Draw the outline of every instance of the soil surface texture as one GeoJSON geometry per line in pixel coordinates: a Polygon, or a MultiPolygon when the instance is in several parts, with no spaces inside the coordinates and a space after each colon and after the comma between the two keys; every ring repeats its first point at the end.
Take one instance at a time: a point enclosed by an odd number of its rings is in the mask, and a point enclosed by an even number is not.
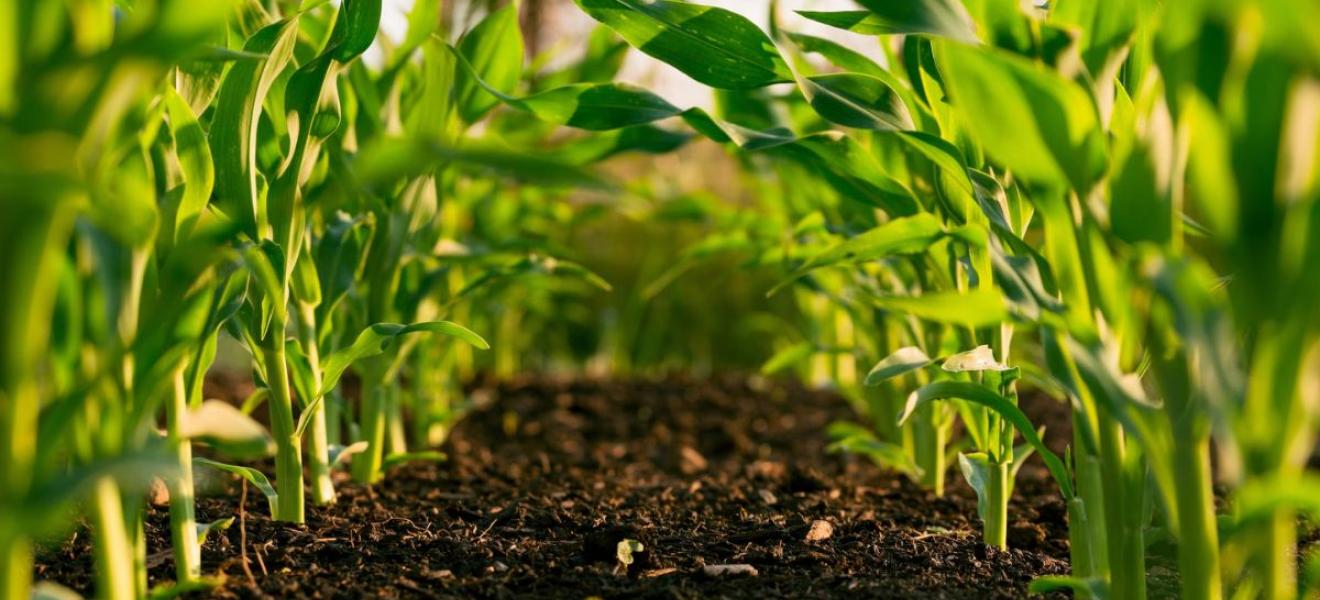
{"type": "MultiPolygon", "coordinates": [[[[842,597],[985,599],[1028,597],[1027,586],[1036,576],[1067,573],[1066,511],[1054,484],[1035,456],[1021,471],[1010,506],[1009,551],[990,549],[981,542],[974,495],[953,467],[948,474],[948,493],[941,499],[862,457],[829,453],[825,427],[835,420],[855,420],[855,411],[838,394],[807,389],[795,383],[731,376],[707,380],[685,378],[615,381],[529,379],[479,385],[472,392],[478,404],[444,444],[448,462],[400,465],[380,484],[364,488],[341,478],[339,503],[329,507],[308,507],[306,527],[272,522],[263,496],[249,488],[241,507],[239,485],[225,480],[223,493],[198,499],[199,522],[240,516],[230,528],[209,537],[203,548],[203,569],[226,580],[202,598],[787,598],[842,597]],[[627,568],[618,559],[620,541],[641,543],[627,568]]],[[[37,575],[90,595],[92,580],[87,531],[41,550],[37,575]]],[[[151,506],[146,525],[151,580],[154,586],[174,579],[166,507],[151,506]]],[[[1047,442],[1061,450],[1069,438],[1066,408],[1045,397],[1028,397],[1022,407],[1034,420],[1047,423],[1047,442]]]]}

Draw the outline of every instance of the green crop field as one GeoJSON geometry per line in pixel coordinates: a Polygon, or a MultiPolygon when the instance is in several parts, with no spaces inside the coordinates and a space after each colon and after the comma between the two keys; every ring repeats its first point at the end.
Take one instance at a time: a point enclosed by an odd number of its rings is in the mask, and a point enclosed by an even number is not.
{"type": "MultiPolygon", "coordinates": [[[[788,10],[769,1],[762,24],[727,9],[678,0],[578,0],[561,6],[595,27],[545,47],[532,41],[535,2],[412,2],[402,37],[383,37],[381,0],[0,0],[0,600],[77,597],[84,592],[109,600],[230,592],[247,584],[205,555],[237,538],[237,513],[198,518],[202,479],[242,486],[245,523],[266,518],[295,530],[329,512],[344,489],[373,494],[396,474],[446,468],[449,436],[479,404],[474,382],[548,372],[629,379],[664,372],[748,372],[835,390],[854,415],[818,429],[831,448],[925,494],[933,506],[967,497],[978,546],[1009,551],[1022,469],[1032,464],[1067,518],[1056,571],[1002,594],[1065,592],[1083,598],[1287,599],[1320,596],[1320,553],[1310,552],[1320,506],[1320,118],[1320,4],[1313,0],[858,0],[849,10],[788,10]],[[626,60],[667,63],[713,99],[707,106],[681,106],[619,74],[626,60]],[[1072,431],[1056,445],[1023,398],[1053,396],[1072,431]],[[46,578],[61,546],[88,560],[88,582],[46,578]],[[221,371],[239,373],[241,398],[220,400],[209,393],[221,371]],[[149,543],[158,511],[169,545],[149,543]],[[165,559],[174,577],[147,571],[165,559]]],[[[505,595],[597,596],[556,579],[543,588],[502,588],[505,595]]],[[[629,537],[618,542],[617,571],[656,544],[629,537]]],[[[696,586],[697,595],[752,597],[760,591],[696,586]]],[[[244,528],[242,570],[258,570],[244,528]]],[[[289,567],[263,576],[294,580],[311,575],[289,567]]],[[[387,596],[436,597],[425,585],[387,596]]],[[[504,429],[519,432],[520,413],[507,409],[504,429]]]]}

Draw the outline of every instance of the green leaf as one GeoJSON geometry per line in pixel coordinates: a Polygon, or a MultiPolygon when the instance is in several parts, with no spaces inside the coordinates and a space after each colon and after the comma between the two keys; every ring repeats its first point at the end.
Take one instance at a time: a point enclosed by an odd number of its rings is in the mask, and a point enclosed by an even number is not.
{"type": "Polygon", "coordinates": [[[1089,598],[1093,600],[1108,600],[1109,596],[1107,582],[1099,578],[1082,578],[1071,576],[1042,576],[1035,579],[1030,583],[1029,590],[1030,594],[1044,594],[1055,592],[1072,591],[1079,597],[1089,598]]]}
{"type": "Polygon", "coordinates": [[[363,184],[385,184],[430,173],[444,166],[455,164],[482,171],[487,171],[521,180],[547,185],[593,186],[600,187],[606,185],[598,177],[579,167],[551,157],[514,150],[473,145],[461,149],[430,141],[390,138],[385,138],[366,148],[356,159],[357,174],[363,184]]]}
{"type": "Polygon", "coordinates": [[[366,440],[353,443],[346,446],[335,444],[330,445],[328,449],[328,462],[331,467],[338,465],[353,455],[363,452],[369,448],[369,444],[366,440]]]}
{"type": "Polygon", "coordinates": [[[779,350],[759,368],[762,375],[772,375],[791,367],[805,360],[815,353],[815,345],[809,342],[801,342],[779,350]]]}
{"type": "Polygon", "coordinates": [[[298,32],[297,19],[287,19],[261,29],[244,44],[243,51],[264,55],[264,59],[239,61],[232,64],[223,79],[215,101],[209,136],[211,151],[215,163],[217,206],[233,220],[239,223],[252,239],[259,239],[267,224],[264,195],[258,188],[255,141],[265,98],[280,73],[290,62],[298,32]]]}
{"type": "Polygon", "coordinates": [[[1070,478],[1062,461],[1050,450],[1044,444],[1027,417],[1016,405],[991,389],[975,383],[954,381],[941,381],[926,385],[912,392],[908,397],[903,411],[899,417],[900,424],[906,421],[920,405],[937,400],[958,399],[981,405],[993,410],[1012,425],[1027,442],[1039,452],[1047,467],[1059,485],[1066,501],[1074,496],[1070,478]]]}
{"type": "Polygon", "coordinates": [[[996,476],[995,471],[998,467],[987,454],[980,452],[965,454],[959,452],[958,457],[960,469],[967,483],[974,491],[977,498],[977,514],[984,524],[987,520],[988,513],[991,508],[988,504],[988,496],[992,478],[996,476]]]}
{"type": "Polygon", "coordinates": [[[864,381],[866,386],[876,386],[884,381],[931,365],[934,361],[919,348],[910,346],[900,348],[889,355],[876,364],[868,373],[864,381]]]}
{"type": "Polygon", "coordinates": [[[966,43],[973,44],[979,42],[973,30],[972,20],[960,0],[858,0],[858,3],[871,11],[887,34],[927,34],[940,36],[966,43]]]}
{"type": "Polygon", "coordinates": [[[897,218],[838,244],[814,256],[792,273],[790,277],[776,285],[767,295],[773,295],[784,287],[812,270],[845,262],[850,263],[869,261],[900,254],[920,253],[944,235],[943,227],[934,215],[927,213],[920,213],[912,216],[897,218]]]}
{"type": "Polygon", "coordinates": [[[546,91],[524,99],[522,103],[542,120],[588,130],[600,131],[650,123],[654,121],[679,115],[681,110],[649,91],[625,84],[607,83],[603,84],[577,84],[546,91]]]}
{"type": "Polygon", "coordinates": [[[212,531],[222,531],[228,529],[235,520],[234,516],[206,523],[195,523],[198,542],[199,545],[204,544],[207,537],[212,531]]]}
{"type": "Polygon", "coordinates": [[[970,327],[984,327],[997,325],[1008,320],[1009,316],[1003,297],[996,289],[982,286],[966,293],[952,292],[940,292],[916,296],[883,296],[873,298],[874,304],[881,308],[909,314],[927,320],[970,327]]]}
{"type": "Polygon", "coordinates": [[[1000,51],[949,43],[940,56],[940,70],[961,123],[995,160],[1012,170],[1018,176],[1035,183],[1069,184],[1072,189],[1085,193],[1104,173],[1106,166],[1105,145],[1095,106],[1087,92],[1081,86],[1034,62],[1000,51]]]}
{"type": "Polygon", "coordinates": [[[974,349],[949,356],[942,364],[942,369],[949,372],[1005,371],[1011,368],[999,363],[995,358],[991,349],[988,345],[981,345],[974,349]]]}
{"type": "Polygon", "coordinates": [[[382,0],[344,0],[335,27],[338,32],[342,26],[343,38],[334,51],[334,58],[341,63],[348,62],[367,50],[374,41],[379,28],[382,9],[382,0]]]}
{"type": "Polygon", "coordinates": [[[878,65],[866,56],[832,40],[815,36],[789,32],[787,37],[792,41],[804,52],[818,54],[826,59],[844,71],[883,78],[889,75],[878,65]]]}
{"type": "Polygon", "coordinates": [[[214,448],[229,457],[246,459],[272,456],[276,447],[265,427],[230,404],[217,400],[206,400],[197,408],[189,410],[179,433],[185,438],[200,442],[214,448]]]}
{"type": "Polygon", "coordinates": [[[237,475],[246,480],[259,490],[267,499],[272,519],[277,519],[278,494],[266,476],[258,470],[248,467],[223,463],[203,458],[193,458],[194,464],[207,466],[237,475]]]}
{"type": "Polygon", "coordinates": [[[408,25],[406,34],[403,41],[395,52],[396,62],[406,59],[410,52],[423,44],[437,29],[441,21],[441,0],[415,0],[407,18],[408,25]]]}
{"type": "Polygon", "coordinates": [[[809,11],[801,10],[796,12],[807,19],[833,27],[865,35],[882,35],[891,33],[889,23],[877,15],[865,10],[839,11],[809,11]]]}
{"type": "Polygon", "coordinates": [[[900,472],[914,478],[920,478],[924,472],[914,461],[911,454],[900,445],[878,440],[871,431],[854,423],[839,421],[831,424],[828,429],[828,434],[832,442],[828,448],[829,452],[845,452],[867,456],[878,466],[900,472]]]}
{"type": "Polygon", "coordinates": [[[190,235],[200,215],[210,200],[215,181],[215,172],[210,148],[206,135],[191,108],[172,86],[166,86],[164,101],[169,119],[184,187],[183,195],[176,212],[174,231],[176,242],[190,235]]]}
{"type": "Polygon", "coordinates": [[[858,73],[840,73],[809,77],[800,81],[801,88],[808,101],[818,114],[832,122],[849,127],[882,131],[911,130],[915,128],[912,118],[900,94],[882,79],[858,73]]]}
{"type": "MultiPolygon", "coordinates": [[[[512,3],[489,14],[459,41],[458,50],[463,56],[468,58],[477,77],[494,89],[506,94],[514,91],[521,79],[524,43],[518,20],[517,5],[512,3]]],[[[492,96],[466,72],[460,71],[456,78],[453,94],[460,116],[464,122],[471,124],[478,120],[500,101],[492,96]]]]}
{"type": "Polygon", "coordinates": [[[746,18],[728,10],[673,0],[574,0],[588,15],[612,28],[632,46],[676,68],[701,83],[720,89],[751,89],[793,80],[792,73],[768,36],[746,18]]]}
{"type": "MultiPolygon", "coordinates": [[[[422,332],[446,335],[466,342],[480,349],[488,349],[489,345],[482,337],[458,324],[446,321],[434,321],[405,325],[389,323],[381,323],[370,326],[361,332],[351,346],[335,351],[322,361],[323,373],[322,387],[316,394],[317,401],[336,386],[341,376],[348,367],[359,360],[385,352],[400,336],[422,332]]],[[[310,408],[304,412],[311,412],[310,408]]]]}

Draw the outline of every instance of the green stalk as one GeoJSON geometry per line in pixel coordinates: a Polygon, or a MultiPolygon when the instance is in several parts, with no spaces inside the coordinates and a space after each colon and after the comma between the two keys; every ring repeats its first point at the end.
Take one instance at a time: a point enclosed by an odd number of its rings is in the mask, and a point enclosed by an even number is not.
{"type": "Polygon", "coordinates": [[[324,420],[326,427],[326,440],[328,444],[343,445],[342,433],[343,419],[342,413],[343,403],[342,396],[337,385],[336,388],[330,391],[322,403],[325,411],[324,420]]]}
{"type": "Polygon", "coordinates": [[[9,600],[24,600],[31,596],[31,584],[34,558],[30,539],[17,530],[17,519],[7,519],[0,523],[0,599],[9,600]]]}
{"type": "Polygon", "coordinates": [[[918,408],[913,420],[914,461],[923,471],[920,483],[934,492],[938,498],[944,495],[944,476],[946,468],[946,458],[947,428],[935,422],[935,405],[926,405],[918,408]]]}
{"type": "Polygon", "coordinates": [[[301,446],[296,435],[285,348],[286,324],[278,315],[270,325],[271,330],[263,350],[271,394],[268,402],[272,432],[276,445],[276,485],[279,498],[276,520],[301,524],[305,522],[301,446]]]}
{"type": "Polygon", "coordinates": [[[5,188],[0,195],[0,280],[5,282],[6,290],[0,297],[0,514],[4,515],[0,520],[0,598],[7,600],[25,600],[31,596],[34,555],[31,536],[22,529],[27,523],[17,515],[27,502],[35,475],[33,465],[36,450],[41,388],[37,373],[47,347],[48,331],[58,278],[54,277],[73,226],[77,197],[44,192],[34,182],[5,188]]]}
{"type": "MultiPolygon", "coordinates": [[[[336,494],[331,476],[331,466],[329,462],[329,440],[326,409],[327,402],[323,401],[313,407],[308,428],[307,450],[313,502],[317,505],[327,505],[335,502],[336,494]]],[[[313,387],[319,391],[322,384],[323,375],[320,364],[319,347],[317,341],[315,321],[315,307],[300,303],[299,322],[298,330],[303,348],[306,353],[311,373],[313,387]]]]}
{"type": "Polygon", "coordinates": [[[352,466],[352,473],[355,481],[365,484],[373,483],[379,480],[383,457],[383,446],[385,439],[385,410],[382,386],[369,375],[363,377],[361,385],[360,437],[368,443],[367,449],[355,456],[352,466]]]}
{"type": "Polygon", "coordinates": [[[1296,571],[1296,523],[1293,511],[1279,508],[1274,510],[1273,514],[1263,523],[1255,537],[1259,544],[1255,553],[1260,561],[1259,568],[1263,577],[1263,585],[1259,598],[1266,600],[1293,600],[1297,594],[1296,571]]]}
{"type": "Polygon", "coordinates": [[[169,505],[171,532],[177,581],[181,584],[197,580],[201,575],[201,551],[196,530],[191,442],[182,436],[183,423],[188,411],[188,394],[184,375],[186,371],[181,364],[174,376],[174,389],[166,405],[167,433],[169,442],[174,453],[179,474],[176,478],[172,478],[169,485],[169,505]]]}
{"type": "Polygon", "coordinates": [[[989,478],[986,502],[988,510],[983,523],[983,536],[986,544],[1003,550],[1007,550],[1008,503],[1011,489],[1010,468],[1010,462],[997,460],[989,478]]]}
{"type": "Polygon", "coordinates": [[[386,426],[385,455],[402,454],[407,452],[407,440],[402,407],[403,403],[403,391],[395,378],[391,378],[391,383],[386,388],[385,408],[386,426]]]}
{"type": "Polygon", "coordinates": [[[134,600],[138,597],[133,564],[134,546],[127,529],[119,485],[112,477],[104,476],[94,482],[92,501],[93,556],[96,576],[96,595],[103,600],[134,600]]]}
{"type": "Polygon", "coordinates": [[[1073,576],[1083,579],[1097,577],[1095,570],[1095,558],[1096,554],[1091,534],[1092,529],[1084,500],[1078,495],[1069,500],[1067,506],[1069,523],[1070,551],[1070,561],[1073,576]]]}
{"type": "Polygon", "coordinates": [[[1133,498],[1129,491],[1130,483],[1124,473],[1124,441],[1120,424],[1110,416],[1103,406],[1097,406],[1100,449],[1100,468],[1104,494],[1105,520],[1111,578],[1111,588],[1117,598],[1138,600],[1145,597],[1144,541],[1139,527],[1134,530],[1130,525],[1128,512],[1140,512],[1142,498],[1138,495],[1135,504],[1129,504],[1133,498]]]}
{"type": "MultiPolygon", "coordinates": [[[[1080,429],[1087,425],[1083,420],[1085,416],[1074,411],[1074,467],[1077,497],[1085,511],[1086,517],[1084,521],[1070,520],[1069,529],[1070,543],[1075,550],[1081,544],[1089,546],[1091,560],[1086,574],[1097,579],[1108,580],[1110,573],[1108,541],[1105,513],[1104,491],[1099,458],[1087,451],[1080,429]]],[[[1074,575],[1082,576],[1076,570],[1077,566],[1074,562],[1074,575]]]]}
{"type": "Polygon", "coordinates": [[[1222,597],[1217,524],[1211,492],[1211,467],[1209,457],[1209,439],[1204,438],[1196,440],[1175,439],[1172,449],[1175,481],[1174,494],[1178,517],[1178,545],[1182,595],[1183,600],[1218,600],[1222,597]]]}

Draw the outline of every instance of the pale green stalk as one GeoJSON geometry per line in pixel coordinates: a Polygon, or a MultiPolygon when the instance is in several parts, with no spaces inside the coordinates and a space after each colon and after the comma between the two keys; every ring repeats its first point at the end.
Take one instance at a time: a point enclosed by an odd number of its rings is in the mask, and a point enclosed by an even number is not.
{"type": "MultiPolygon", "coordinates": [[[[331,466],[329,462],[329,438],[327,420],[327,402],[323,401],[313,406],[308,426],[307,459],[310,476],[313,502],[318,505],[327,505],[335,502],[336,494],[331,476],[331,466]]],[[[323,376],[320,361],[319,345],[317,341],[315,318],[315,307],[299,302],[299,325],[298,330],[303,349],[307,356],[313,388],[318,391],[322,385],[323,376]]]]}
{"type": "Polygon", "coordinates": [[[182,435],[183,426],[188,413],[188,395],[183,364],[174,373],[172,392],[166,403],[167,434],[179,472],[169,483],[169,508],[173,549],[177,580],[180,584],[198,580],[201,575],[201,551],[196,529],[191,442],[182,435]]]}
{"type": "Polygon", "coordinates": [[[301,445],[295,431],[296,426],[293,414],[293,405],[288,377],[285,343],[286,323],[278,313],[270,325],[270,331],[262,349],[264,355],[270,394],[268,402],[272,433],[276,446],[276,485],[279,498],[276,520],[302,524],[305,520],[304,495],[302,475],[301,445]]]}
{"type": "Polygon", "coordinates": [[[139,597],[134,569],[134,547],[126,526],[120,487],[113,477],[104,476],[97,479],[93,488],[91,517],[93,561],[96,574],[96,596],[103,600],[135,600],[139,597]]]}
{"type": "Polygon", "coordinates": [[[352,465],[352,473],[355,481],[365,484],[374,483],[380,479],[380,472],[383,459],[382,453],[385,435],[384,398],[385,391],[383,386],[371,376],[364,374],[361,382],[360,417],[360,439],[368,441],[368,447],[362,452],[355,456],[352,465]]]}

